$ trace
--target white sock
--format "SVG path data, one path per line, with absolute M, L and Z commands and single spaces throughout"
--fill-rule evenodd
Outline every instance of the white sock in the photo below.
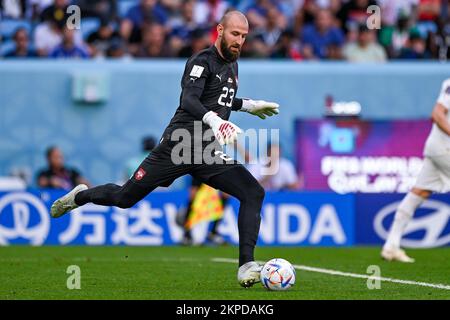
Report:
M 425 199 L 411 192 L 409 192 L 402 201 L 398 207 L 387 239 L 384 245 L 383 249 L 396 249 L 400 248 L 400 242 L 404 231 L 407 225 L 413 216 L 417 208 L 422 204 Z

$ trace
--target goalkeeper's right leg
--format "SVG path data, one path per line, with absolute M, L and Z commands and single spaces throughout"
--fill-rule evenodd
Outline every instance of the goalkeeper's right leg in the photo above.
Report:
M 122 186 L 119 186 L 115 184 L 107 184 L 88 189 L 86 185 L 79 185 L 67 194 L 54 202 L 50 210 L 51 216 L 55 218 L 60 217 L 73 210 L 88 203 L 92 203 L 107 206 L 114 206 L 122 208 L 130 208 L 147 195 L 151 190 L 142 188 L 129 180 L 129 181 Z
M 152 152 L 141 164 L 132 177 L 122 186 L 111 183 L 88 189 L 83 185 L 78 186 L 65 196 L 57 200 L 52 206 L 51 212 L 53 217 L 59 217 L 72 210 L 80 206 L 90 203 L 106 206 L 115 206 L 121 208 L 130 208 L 159 186 L 168 186 L 174 180 L 185 173 L 186 169 L 182 166 L 175 166 L 164 157 L 160 156 L 160 153 Z
M 57 218 L 60 217 L 70 211 L 77 208 L 79 205 L 76 204 L 74 200 L 76 195 L 80 192 L 89 188 L 84 184 L 80 184 L 67 194 L 60 198 L 55 201 L 52 205 L 50 211 L 50 213 L 53 218 Z
M 92 203 L 105 206 L 115 206 L 121 208 L 130 208 L 142 199 L 148 194 L 156 188 L 156 186 L 149 189 L 140 186 L 129 180 L 122 186 L 110 183 L 92 188 L 78 193 L 75 197 L 75 202 L 79 207 L 87 203 Z

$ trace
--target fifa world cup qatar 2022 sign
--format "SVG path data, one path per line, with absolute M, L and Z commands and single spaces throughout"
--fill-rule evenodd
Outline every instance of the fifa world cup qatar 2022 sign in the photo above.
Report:
M 369 121 L 357 119 L 324 119 L 322 120 L 296 120 L 296 158 L 299 172 L 303 173 L 305 184 L 305 189 L 313 191 L 331 191 L 342 194 L 349 193 L 407 193 L 413 185 L 422 166 L 423 150 L 424 144 L 431 128 L 431 120 L 385 120 Z

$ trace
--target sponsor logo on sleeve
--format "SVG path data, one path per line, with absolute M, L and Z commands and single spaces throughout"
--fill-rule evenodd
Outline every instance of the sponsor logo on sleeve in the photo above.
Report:
M 202 74 L 204 70 L 204 67 L 198 65 L 194 65 L 190 73 L 190 77 L 192 77 L 199 78 Z

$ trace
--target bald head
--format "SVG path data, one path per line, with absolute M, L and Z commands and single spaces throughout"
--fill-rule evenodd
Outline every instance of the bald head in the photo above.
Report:
M 244 14 L 238 11 L 230 11 L 225 14 L 220 21 L 217 27 L 218 37 L 216 41 L 215 45 L 218 49 L 222 57 L 231 62 L 236 61 L 239 57 L 240 53 L 246 37 L 248 33 L 249 27 L 247 19 Z
M 222 18 L 219 23 L 223 26 L 225 27 L 231 23 L 234 24 L 246 24 L 248 29 L 248 21 L 246 17 L 242 12 L 235 10 L 226 13 Z

